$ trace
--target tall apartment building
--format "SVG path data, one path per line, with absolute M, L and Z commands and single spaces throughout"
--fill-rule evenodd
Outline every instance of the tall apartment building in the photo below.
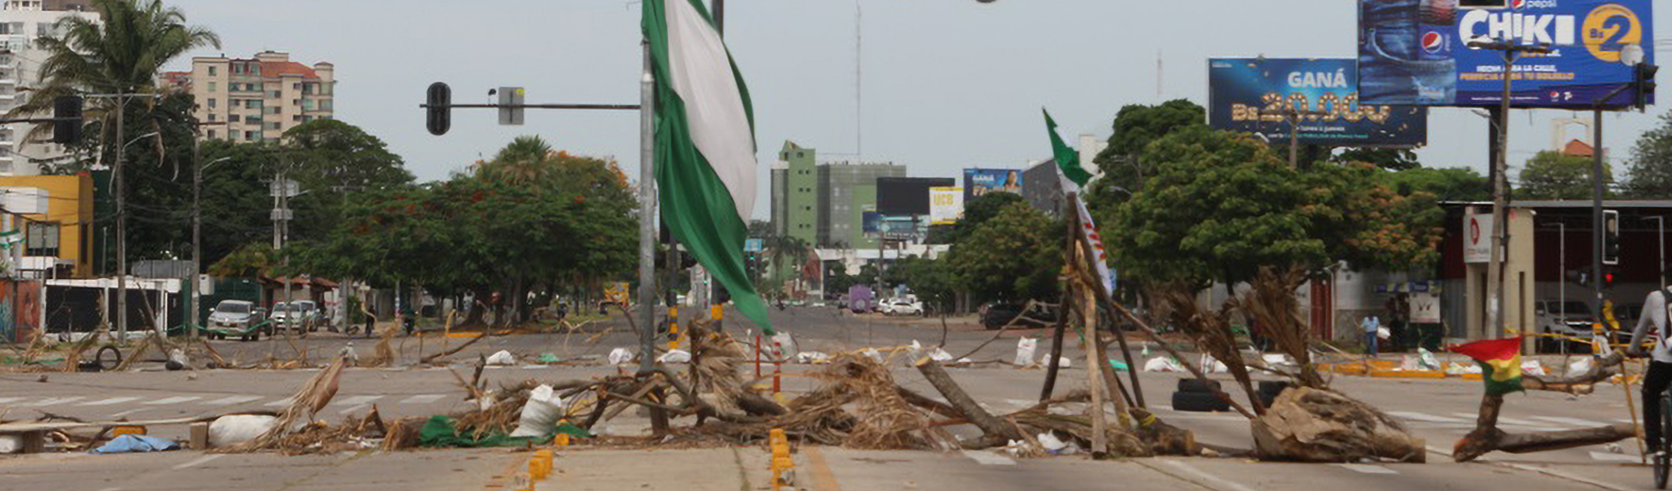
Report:
M 818 228 L 819 236 L 818 244 L 825 247 L 848 249 L 853 248 L 868 249 L 877 247 L 877 239 L 866 236 L 863 229 L 864 212 L 877 210 L 877 179 L 884 177 L 906 177 L 906 167 L 890 163 L 860 163 L 840 162 L 820 165 L 818 169 L 818 201 L 821 212 Z
M 0 113 L 6 113 L 23 102 L 27 93 L 19 89 L 38 85 L 40 81 L 40 67 L 48 54 L 39 48 L 37 40 L 44 36 L 59 36 L 58 21 L 68 17 L 83 17 L 97 22 L 100 16 L 92 10 L 90 0 L 7 0 L 0 8 Z M 65 149 L 61 146 L 45 141 L 26 143 L 24 138 L 37 125 L 29 124 L 0 125 L 0 175 L 34 175 L 40 173 L 42 165 L 65 157 Z
M 288 53 L 264 51 L 249 59 L 217 57 L 195 57 L 190 72 L 171 72 L 163 75 L 160 85 L 186 88 L 197 101 L 195 116 L 199 121 L 226 124 L 205 127 L 204 137 L 239 142 L 256 142 L 279 139 L 290 128 L 318 119 L 332 119 L 334 112 L 334 65 L 324 62 L 316 63 L 311 67 L 291 60 Z
M 790 141 L 786 141 L 773 168 L 772 197 L 772 212 L 774 229 L 778 234 L 798 238 L 813 246 L 819 245 L 819 227 L 824 208 L 820 204 L 818 171 L 815 166 L 816 149 L 802 147 Z

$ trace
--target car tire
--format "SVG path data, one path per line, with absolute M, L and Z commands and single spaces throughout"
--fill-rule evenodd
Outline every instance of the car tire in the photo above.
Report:
M 1258 392 L 1262 394 L 1268 394 L 1274 397 L 1293 385 L 1287 381 L 1260 381 L 1258 384 Z
M 1174 410 L 1192 412 L 1222 412 L 1230 410 L 1230 406 L 1228 402 L 1211 393 L 1189 392 L 1175 392 L 1172 397 L 1172 405 Z
M 1211 394 L 1216 390 L 1222 391 L 1222 383 L 1216 380 L 1210 380 L 1205 383 L 1202 380 L 1194 378 L 1182 378 L 1178 380 L 1176 391 L 1180 392 L 1193 393 L 1204 393 Z

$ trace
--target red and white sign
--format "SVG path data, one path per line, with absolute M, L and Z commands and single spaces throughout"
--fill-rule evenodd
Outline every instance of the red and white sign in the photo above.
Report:
M 1463 226 L 1464 262 L 1470 264 L 1490 262 L 1492 235 L 1494 217 L 1489 214 L 1471 214 L 1464 217 Z

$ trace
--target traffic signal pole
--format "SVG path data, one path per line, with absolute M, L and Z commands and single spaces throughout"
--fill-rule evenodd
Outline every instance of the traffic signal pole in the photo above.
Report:
M 1592 269 L 1594 277 L 1593 288 L 1592 311 L 1596 324 L 1602 324 L 1604 317 L 1603 307 L 1604 303 L 1605 273 L 1603 269 L 1603 256 L 1604 252 L 1603 207 L 1604 188 L 1603 179 L 1604 154 L 1602 142 L 1603 134 L 1603 110 L 1601 105 L 1613 96 L 1611 94 L 1594 108 L 1593 135 L 1592 192 L 1592 243 L 1593 247 L 1592 262 Z

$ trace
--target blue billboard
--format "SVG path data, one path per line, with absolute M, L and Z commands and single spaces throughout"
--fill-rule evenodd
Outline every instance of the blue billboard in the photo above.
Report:
M 966 168 L 964 172 L 964 201 L 966 205 L 976 198 L 991 192 L 1006 192 L 1020 195 L 1022 191 L 1022 171 L 1014 169 L 994 169 Z
M 1350 59 L 1282 59 L 1236 58 L 1209 60 L 1210 97 L 1209 104 L 1210 125 L 1217 129 L 1258 134 L 1273 142 L 1287 142 L 1294 131 L 1302 144 L 1361 147 L 1365 146 L 1410 147 L 1425 145 L 1427 108 L 1362 104 L 1357 93 L 1358 83 L 1355 61 Z M 1292 110 L 1301 113 L 1298 126 L 1292 126 L 1289 117 Z
M 1654 64 L 1651 0 L 1465 0 L 1461 6 L 1458 0 L 1359 0 L 1359 88 L 1362 100 L 1370 103 L 1445 106 L 1493 106 L 1501 103 L 1503 84 L 1503 51 L 1468 47 L 1470 41 L 1503 41 L 1516 44 L 1549 46 L 1549 54 L 1526 54 L 1513 65 L 1511 103 L 1518 107 L 1587 108 L 1602 101 L 1607 106 L 1626 106 L 1636 101 L 1628 88 L 1606 102 L 1600 99 L 1633 82 L 1634 62 Z

